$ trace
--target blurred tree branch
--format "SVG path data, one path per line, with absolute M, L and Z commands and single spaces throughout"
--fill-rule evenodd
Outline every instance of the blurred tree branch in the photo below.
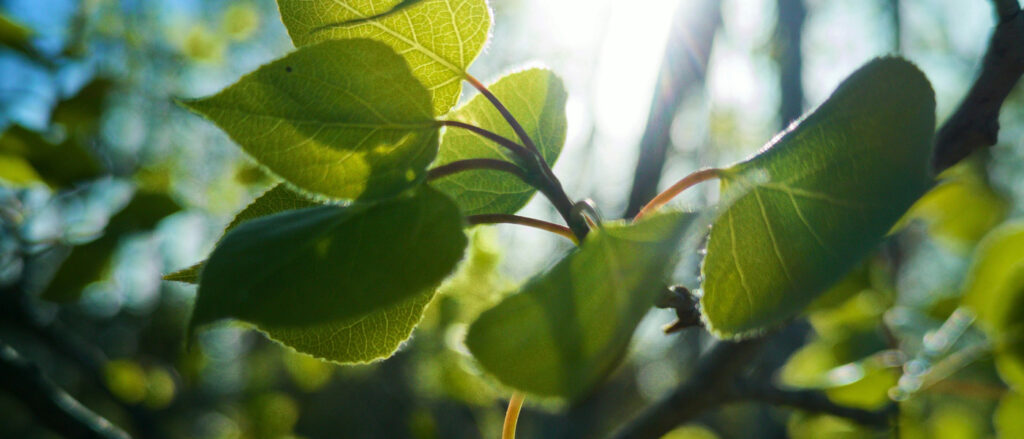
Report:
M 1002 104 L 1024 73 L 1024 18 L 1017 0 L 992 0 L 998 19 L 998 23 L 992 35 L 977 78 L 960 105 L 938 131 L 933 159 L 933 168 L 938 173 L 957 163 L 976 150 L 996 144 L 999 130 L 999 114 Z
M 866 426 L 881 428 L 889 427 L 893 417 L 897 412 L 895 403 L 891 404 L 881 410 L 872 411 L 848 407 L 834 403 L 822 391 L 808 390 L 791 390 L 781 389 L 775 386 L 751 381 L 743 381 L 738 384 L 739 399 L 743 399 L 761 402 L 776 406 L 785 406 L 810 412 L 827 414 L 847 419 Z
M 0 342 L 0 387 L 25 403 L 39 421 L 58 434 L 71 439 L 129 439 L 129 435 L 115 426 L 105 419 L 88 409 L 43 376 L 38 367 L 23 358 L 13 349 Z
M 641 140 L 639 157 L 634 174 L 631 192 L 624 217 L 632 217 L 651 199 L 656 195 L 669 145 L 673 119 L 687 92 L 703 84 L 713 40 L 721 21 L 721 6 L 719 0 L 702 1 L 699 7 L 688 6 L 681 1 L 674 16 L 653 97 L 644 133 Z M 694 9 L 702 10 L 705 14 L 691 14 Z

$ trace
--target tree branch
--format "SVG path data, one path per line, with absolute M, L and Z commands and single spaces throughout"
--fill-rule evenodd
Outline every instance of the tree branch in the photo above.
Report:
M 635 171 L 627 208 L 624 217 L 633 217 L 656 194 L 670 142 L 670 135 L 673 119 L 687 92 L 703 82 L 715 32 L 720 24 L 720 1 L 705 2 L 701 5 L 706 14 L 689 14 L 693 9 L 681 2 L 674 17 L 649 113 L 646 127 L 640 143 L 640 152 Z
M 0 342 L 0 387 L 25 403 L 39 421 L 56 433 L 71 439 L 130 439 L 129 435 L 98 415 L 88 409 L 43 376 L 38 367 L 23 358 L 13 349 Z
M 738 384 L 738 399 L 752 400 L 778 406 L 785 406 L 802 410 L 813 413 L 822 413 L 848 419 L 862 425 L 879 428 L 889 427 L 896 408 L 894 404 L 882 410 L 876 411 L 865 410 L 838 405 L 830 400 L 823 392 L 814 390 L 784 390 L 771 385 L 761 385 L 747 381 Z
M 957 109 L 942 126 L 937 134 L 933 160 L 933 169 L 938 173 L 952 166 L 976 150 L 996 144 L 998 139 L 999 123 L 998 119 L 1001 106 L 1024 72 L 1024 16 L 1021 12 L 1017 0 L 993 0 L 993 5 L 1000 20 L 992 34 L 978 77 Z

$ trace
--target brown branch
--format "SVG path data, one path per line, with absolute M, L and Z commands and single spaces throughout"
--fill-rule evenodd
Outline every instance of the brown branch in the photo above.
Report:
M 657 192 L 668 150 L 671 143 L 670 134 L 673 120 L 687 93 L 703 84 L 705 74 L 714 35 L 720 23 L 720 1 L 704 1 L 701 5 L 705 14 L 692 14 L 693 8 L 681 1 L 672 23 L 645 129 L 641 140 L 639 157 L 637 162 L 625 217 L 633 217 Z
M 129 435 L 87 408 L 43 376 L 38 367 L 23 358 L 13 349 L 0 342 L 0 388 L 22 401 L 30 410 L 39 422 L 45 425 L 54 432 L 70 439 L 130 439 Z
M 941 127 L 937 134 L 933 160 L 933 168 L 937 174 L 959 162 L 976 150 L 997 144 L 999 125 L 998 119 L 1001 106 L 1024 72 L 1024 16 L 1021 12 L 1017 0 L 993 0 L 993 5 L 1000 20 L 992 35 L 977 78 L 958 108 Z

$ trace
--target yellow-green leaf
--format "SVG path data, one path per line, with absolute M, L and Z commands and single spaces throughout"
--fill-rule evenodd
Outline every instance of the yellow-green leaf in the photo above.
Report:
M 272 171 L 300 189 L 334 198 L 368 200 L 388 198 L 419 184 L 437 151 L 439 126 L 433 119 L 429 94 L 412 73 L 407 63 L 389 47 L 379 42 L 365 39 L 328 41 L 303 48 L 262 67 L 214 96 L 184 103 L 188 107 L 212 120 L 248 153 Z
M 296 46 L 299 47 L 330 39 L 356 38 L 370 38 L 387 44 L 407 59 L 415 75 L 431 93 L 435 115 L 442 115 L 455 105 L 461 92 L 461 83 L 466 75 L 466 70 L 487 43 L 492 16 L 485 0 L 337 0 L 331 1 L 277 0 L 283 21 Z

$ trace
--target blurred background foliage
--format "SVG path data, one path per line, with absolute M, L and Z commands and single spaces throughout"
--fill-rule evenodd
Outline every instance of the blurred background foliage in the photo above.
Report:
M 191 349 L 184 349 L 184 329 L 195 287 L 161 281 L 159 276 L 201 260 L 231 216 L 274 182 L 213 126 L 176 105 L 175 99 L 207 95 L 292 49 L 272 0 L 0 0 L 0 340 L 14 347 L 83 404 L 140 438 L 478 438 L 496 436 L 509 392 L 481 376 L 462 343 L 468 321 L 568 249 L 564 241 L 528 229 L 474 228 L 468 257 L 441 290 L 413 337 L 393 359 L 368 365 L 340 367 L 294 353 L 239 325 L 223 324 L 201 333 Z M 658 80 L 662 65 L 691 59 L 699 72 L 663 114 L 668 143 L 662 185 L 699 167 L 724 165 L 750 155 L 796 115 L 823 100 L 842 77 L 873 56 L 898 52 L 918 63 L 935 85 L 940 122 L 951 112 L 972 81 L 994 22 L 989 2 L 941 0 L 634 0 L 492 0 L 495 34 L 473 72 L 483 79 L 532 64 L 546 64 L 563 76 L 570 93 L 568 143 L 555 170 L 573 196 L 593 198 L 609 217 L 625 210 L 641 137 L 654 121 L 647 111 L 671 86 Z M 1024 436 L 1024 243 L 1024 170 L 1024 91 L 1018 86 L 1004 106 L 999 144 L 945 172 L 941 183 L 916 205 L 879 251 L 770 342 L 754 371 L 786 387 L 823 389 L 834 402 L 874 410 L 898 401 L 900 438 L 1012 438 Z M 520 438 L 600 437 L 685 379 L 710 336 L 695 328 L 668 337 L 659 331 L 674 316 L 655 309 L 638 331 L 629 359 L 609 383 L 574 408 L 529 405 L 520 418 Z M 887 437 L 842 419 L 741 402 L 710 413 L 665 438 Z M 0 393 L 0 437 L 53 437 L 12 394 Z M 686 194 L 679 203 L 699 207 L 714 199 L 717 190 L 709 187 Z M 556 213 L 539 198 L 526 207 L 525 214 L 555 221 Z M 689 265 L 678 272 L 684 283 L 696 283 L 696 272 Z M 698 26 L 711 27 L 713 39 L 701 41 Z

